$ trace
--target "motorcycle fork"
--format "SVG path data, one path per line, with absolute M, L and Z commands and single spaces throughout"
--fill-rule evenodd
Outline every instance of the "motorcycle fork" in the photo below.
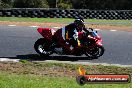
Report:
M 90 52 L 93 51 L 96 46 L 94 44 L 89 46 L 84 47 L 84 48 L 86 52 Z

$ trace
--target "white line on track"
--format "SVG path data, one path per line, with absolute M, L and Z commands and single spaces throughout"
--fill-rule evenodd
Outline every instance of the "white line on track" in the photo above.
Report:
M 113 66 L 126 67 L 132 67 L 132 65 L 128 65 L 114 64 L 102 63 L 98 63 L 84 62 L 76 62 L 64 61 L 66 62 L 62 61 L 51 60 L 48 60 L 44 61 L 32 61 L 35 62 L 44 62 L 57 63 L 62 63 L 75 64 L 89 65 L 100 65 L 109 66 Z M 4 58 L 0 58 L 1 63 L 2 61 L 7 62 L 19 62 L 20 60 L 21 59 L 16 59 Z
M 15 25 L 7 25 L 10 26 L 17 26 Z
M 7 61 L 18 62 L 21 60 L 19 59 L 14 59 L 4 58 L 0 58 L 0 61 Z
M 30 26 L 28 27 L 32 27 L 35 28 L 40 26 Z M 61 27 L 54 27 L 52 28 L 58 29 Z M 13 26 L 11 27 L 16 26 L 18 25 L 16 25 L 7 25 L 9 26 Z M 102 30 L 100 29 L 93 29 L 97 31 Z M 116 30 L 109 30 L 113 32 L 118 31 Z
M 95 29 L 93 30 L 97 30 L 97 31 L 102 29 Z
M 111 30 L 109 31 L 113 31 L 113 32 L 118 30 Z
M 52 27 L 56 29 L 61 28 L 59 27 Z
M 28 26 L 31 27 L 39 27 L 37 26 Z

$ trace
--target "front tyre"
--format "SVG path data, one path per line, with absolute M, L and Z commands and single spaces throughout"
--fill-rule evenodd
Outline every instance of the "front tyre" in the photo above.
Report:
M 98 46 L 96 47 L 97 51 L 93 54 L 95 57 L 99 57 L 103 55 L 105 50 L 103 46 Z
M 52 52 L 50 49 L 50 43 L 45 39 L 43 38 L 38 39 L 35 43 L 34 46 L 35 51 L 42 56 L 48 56 L 53 53 Z
M 103 55 L 105 50 L 103 46 L 98 46 L 94 47 L 93 49 L 91 49 L 85 53 L 85 55 L 91 58 L 97 58 Z

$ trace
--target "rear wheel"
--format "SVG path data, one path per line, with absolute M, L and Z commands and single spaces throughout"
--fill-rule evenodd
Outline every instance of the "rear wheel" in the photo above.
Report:
M 50 44 L 46 39 L 42 38 L 40 39 L 39 39 L 35 42 L 34 47 L 35 51 L 42 56 L 50 56 L 48 55 L 52 54 L 52 50 L 50 50 Z

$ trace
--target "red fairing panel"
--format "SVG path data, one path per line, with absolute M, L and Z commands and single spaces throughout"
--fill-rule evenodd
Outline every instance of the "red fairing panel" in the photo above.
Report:
M 43 37 L 51 40 L 52 38 L 52 33 L 50 28 L 39 28 L 37 29 L 38 31 Z
M 83 32 L 78 32 L 78 38 L 79 40 L 82 39 L 83 35 Z

